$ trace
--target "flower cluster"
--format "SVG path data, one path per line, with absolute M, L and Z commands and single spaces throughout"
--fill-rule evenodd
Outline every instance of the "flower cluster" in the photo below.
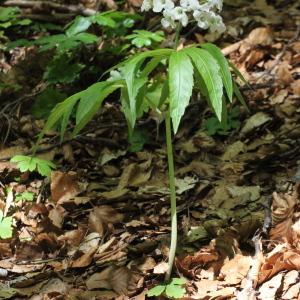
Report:
M 144 0 L 141 9 L 143 11 L 147 11 L 152 10 L 157 13 L 162 13 L 163 17 L 161 21 L 163 27 L 170 27 L 175 28 L 179 22 L 183 27 L 187 26 L 189 19 L 194 19 L 197 23 L 200 28 L 205 29 L 209 28 L 211 32 L 219 32 L 221 33 L 225 31 L 225 26 L 220 15 L 216 12 L 220 12 L 222 8 L 222 0 L 208 0 L 204 2 L 196 0 Z

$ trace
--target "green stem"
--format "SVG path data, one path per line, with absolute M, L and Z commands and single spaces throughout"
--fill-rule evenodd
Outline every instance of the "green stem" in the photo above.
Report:
M 168 172 L 170 192 L 171 210 L 171 241 L 169 253 L 168 269 L 165 278 L 166 282 L 170 280 L 172 269 L 175 257 L 177 244 L 177 219 L 176 198 L 175 181 L 174 166 L 173 149 L 172 140 L 171 121 L 170 112 L 170 108 L 168 108 L 167 115 L 165 120 L 166 134 L 167 147 L 168 167 Z
M 179 23 L 176 28 L 174 43 L 174 49 L 176 50 L 178 46 L 179 42 L 180 35 L 181 29 L 182 28 L 181 23 Z

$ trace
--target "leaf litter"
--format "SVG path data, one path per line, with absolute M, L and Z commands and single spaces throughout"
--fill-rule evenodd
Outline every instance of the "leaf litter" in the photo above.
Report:
M 229 6 L 242 9 L 228 11 L 228 34 L 221 43 L 226 54 L 250 83 L 251 88 L 245 85 L 242 89 L 251 113 L 240 107 L 241 125 L 226 136 L 210 136 L 195 116 L 206 118 L 208 113 L 196 105 L 188 108 L 187 115 L 175 139 L 179 222 L 180 234 L 175 273 L 187 278 L 186 293 L 181 299 L 236 299 L 240 300 L 261 299 L 299 299 L 300 282 L 299 277 L 300 261 L 299 180 L 297 173 L 300 148 L 298 142 L 300 134 L 299 121 L 299 30 L 294 20 L 289 15 L 295 16 L 296 5 L 292 2 L 285 10 L 261 0 L 256 0 L 251 5 L 246 1 L 236 1 L 225 1 Z M 92 142 L 70 141 L 62 147 L 56 147 L 44 153 L 46 160 L 56 157 L 60 168 L 52 173 L 50 181 L 28 173 L 20 174 L 15 165 L 5 159 L 16 154 L 25 154 L 28 149 L 24 140 L 16 140 L 0 150 L 0 178 L 1 182 L 0 197 L 0 234 L 0 299 L 28 299 L 146 299 L 146 290 L 162 282 L 168 253 L 170 227 L 166 159 L 166 150 L 162 140 L 135 153 L 102 144 L 96 147 Z M 95 133 L 123 144 L 127 134 L 123 127 L 110 128 Z M 31 118 L 24 115 L 20 131 L 30 140 L 35 136 Z M 34 201 L 17 201 L 17 195 L 26 192 L 34 193 Z M 109 125 L 116 122 L 108 117 L 112 108 L 107 106 L 103 113 Z M 195 33 L 196 40 L 212 40 L 216 37 Z M 44 148 L 48 147 L 52 132 L 44 138 Z

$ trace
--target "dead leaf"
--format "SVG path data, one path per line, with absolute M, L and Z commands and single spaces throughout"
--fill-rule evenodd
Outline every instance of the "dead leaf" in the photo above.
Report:
M 247 120 L 245 124 L 242 128 L 241 130 L 241 134 L 247 134 L 253 130 L 263 125 L 272 119 L 270 116 L 263 112 L 259 112 L 253 115 L 248 119 Z
M 249 270 L 251 266 L 252 259 L 251 256 L 246 256 L 239 254 L 237 254 L 234 258 L 224 263 L 224 264 L 221 269 L 220 274 L 229 285 L 234 285 L 238 284 L 246 277 Z
M 122 222 L 124 216 L 116 211 L 116 210 L 109 206 L 104 205 L 102 206 L 96 207 L 90 212 L 89 219 L 89 226 L 91 230 L 97 232 L 101 237 L 103 236 L 106 229 L 108 229 L 108 225 L 117 223 Z
M 251 32 L 246 40 L 248 42 L 252 45 L 269 46 L 273 44 L 273 35 L 272 30 L 268 27 L 260 27 L 251 31 Z
M 64 173 L 59 171 L 54 171 L 52 172 L 51 173 L 51 196 L 53 201 L 59 204 L 61 204 L 68 201 L 72 198 L 80 193 L 79 187 L 77 181 L 77 176 L 75 172 Z

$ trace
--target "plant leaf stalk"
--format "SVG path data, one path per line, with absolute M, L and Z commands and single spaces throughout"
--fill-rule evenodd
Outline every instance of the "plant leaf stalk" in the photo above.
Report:
M 171 241 L 169 253 L 168 265 L 168 269 L 165 276 L 165 280 L 169 282 L 175 257 L 177 244 L 177 215 L 176 198 L 175 181 L 174 162 L 173 153 L 172 136 L 171 125 L 170 108 L 168 108 L 167 115 L 165 120 L 166 132 L 167 149 L 168 165 L 168 169 L 169 185 L 170 191 L 171 213 Z
M 165 275 L 165 281 L 169 281 L 171 276 L 173 266 L 175 258 L 177 245 L 177 213 L 176 196 L 175 181 L 174 160 L 173 151 L 172 136 L 171 121 L 171 117 L 170 104 L 168 108 L 165 121 L 166 135 L 167 150 L 168 166 L 168 173 L 170 194 L 171 214 L 171 240 L 169 253 L 168 264 L 168 269 Z M 181 28 L 181 24 L 179 24 L 176 29 L 174 43 L 174 49 L 176 50 L 178 46 Z

